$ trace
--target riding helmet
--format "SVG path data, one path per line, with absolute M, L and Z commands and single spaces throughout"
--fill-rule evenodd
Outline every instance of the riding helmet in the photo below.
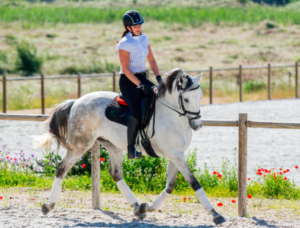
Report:
M 123 16 L 123 24 L 125 27 L 128 26 L 132 26 L 140 24 L 143 24 L 144 22 L 143 18 L 139 12 L 135 10 L 130 10 L 126 12 L 125 13 Z

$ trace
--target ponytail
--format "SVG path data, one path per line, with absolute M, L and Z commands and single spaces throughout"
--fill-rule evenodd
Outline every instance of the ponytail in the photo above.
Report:
M 122 32 L 121 39 L 125 36 L 126 36 L 126 35 L 129 31 L 126 27 L 125 30 Z M 119 40 L 117 40 L 117 43 L 119 43 Z

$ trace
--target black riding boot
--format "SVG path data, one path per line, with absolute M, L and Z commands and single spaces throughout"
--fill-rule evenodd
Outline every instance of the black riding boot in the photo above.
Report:
M 127 133 L 128 141 L 128 159 L 141 158 L 142 158 L 142 154 L 141 152 L 137 152 L 135 147 L 136 141 L 136 139 L 140 125 L 140 123 L 132 114 L 129 118 Z

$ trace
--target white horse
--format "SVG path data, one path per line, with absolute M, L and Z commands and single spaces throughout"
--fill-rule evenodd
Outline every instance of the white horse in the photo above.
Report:
M 156 104 L 155 130 L 155 134 L 151 140 L 151 145 L 158 156 L 165 156 L 169 161 L 167 171 L 167 182 L 164 190 L 151 206 L 146 203 L 139 205 L 135 196 L 124 181 L 122 175 L 123 151 L 126 151 L 127 145 L 127 127 L 109 120 L 105 117 L 105 109 L 111 100 L 119 94 L 111 92 L 95 92 L 87 94 L 77 100 L 67 101 L 57 106 L 54 112 L 46 123 L 48 130 L 44 135 L 38 137 L 36 140 L 40 147 L 46 147 L 50 145 L 52 137 L 56 138 L 58 145 L 62 145 L 67 149 L 67 153 L 63 160 L 58 164 L 57 172 L 50 196 L 50 200 L 42 206 L 42 211 L 45 215 L 52 210 L 60 198 L 63 180 L 67 173 L 86 151 L 92 147 L 96 140 L 99 140 L 102 145 L 107 149 L 110 159 L 110 167 L 109 171 L 120 191 L 127 201 L 132 207 L 136 216 L 145 216 L 146 212 L 160 209 L 170 196 L 174 187 L 177 174 L 179 170 L 189 183 L 195 192 L 206 212 L 210 213 L 213 217 L 214 223 L 218 225 L 226 221 L 224 217 L 216 212 L 206 195 L 200 184 L 191 171 L 186 161 L 184 154 L 190 144 L 192 137 L 192 130 L 199 130 L 202 126 L 202 122 L 200 118 L 200 100 L 203 94 L 199 84 L 201 76 L 193 77 L 184 73 L 183 69 L 177 68 L 168 72 L 163 78 L 163 82 L 159 87 L 159 93 Z M 148 132 L 152 132 L 153 116 L 148 127 Z M 147 155 L 143 148 L 142 149 L 142 154 Z

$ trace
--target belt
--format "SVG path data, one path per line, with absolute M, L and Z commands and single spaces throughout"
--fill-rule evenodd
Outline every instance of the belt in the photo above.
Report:
M 139 74 L 146 73 L 146 71 L 142 71 L 140 72 L 136 72 L 132 74 Z

